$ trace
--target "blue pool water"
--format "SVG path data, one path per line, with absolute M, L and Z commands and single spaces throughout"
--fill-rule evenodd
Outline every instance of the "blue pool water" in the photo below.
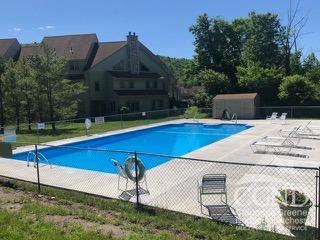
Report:
M 128 153 L 107 151 L 91 150 L 95 149 L 122 150 L 129 151 L 134 151 L 146 153 L 153 153 L 174 156 L 181 156 L 195 150 L 207 145 L 218 141 L 238 133 L 251 127 L 250 126 L 241 124 L 218 124 L 214 125 L 200 124 L 171 124 L 140 130 L 89 140 L 63 145 L 60 147 L 52 147 L 40 150 L 38 151 L 47 158 L 51 164 L 55 165 L 112 173 L 117 172 L 112 163 L 111 159 L 115 159 L 122 163 L 132 154 Z M 171 157 L 159 156 L 154 156 L 146 154 L 138 154 L 139 159 L 141 159 L 146 168 L 149 169 L 164 163 L 172 159 Z M 21 160 L 26 160 L 28 152 L 14 154 L 14 159 Z M 81 148 L 83 149 L 75 149 L 71 147 Z

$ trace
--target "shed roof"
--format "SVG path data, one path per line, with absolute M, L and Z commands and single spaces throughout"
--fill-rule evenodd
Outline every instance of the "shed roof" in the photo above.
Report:
M 212 99 L 217 100 L 215 99 L 220 100 L 224 100 L 235 99 L 239 100 L 244 99 L 254 99 L 256 98 L 258 94 L 256 93 L 244 93 L 242 94 L 221 94 L 217 95 Z

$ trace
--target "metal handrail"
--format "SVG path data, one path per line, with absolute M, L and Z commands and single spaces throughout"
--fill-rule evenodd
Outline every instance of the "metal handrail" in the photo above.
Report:
M 235 113 L 233 113 L 231 120 L 232 121 L 236 123 L 237 125 L 237 114 Z M 235 120 L 234 121 L 234 119 L 235 119 Z
M 38 160 L 40 163 L 41 159 L 41 158 L 45 160 L 50 167 L 51 169 L 52 167 L 52 166 L 48 159 L 42 154 L 40 152 L 36 153 L 39 155 L 37 156 L 35 152 L 30 151 L 29 153 L 28 151 L 27 160 L 27 164 L 28 168 L 30 166 L 29 161 L 30 163 L 30 155 L 34 155 L 33 156 L 34 167 L 36 167 L 36 159 L 38 156 Z

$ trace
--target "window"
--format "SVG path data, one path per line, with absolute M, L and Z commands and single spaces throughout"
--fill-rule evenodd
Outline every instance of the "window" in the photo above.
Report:
M 140 105 L 139 101 L 129 102 L 130 101 L 126 102 L 126 106 L 128 107 L 130 112 L 136 112 L 140 110 Z
M 76 71 L 80 70 L 80 68 L 78 64 L 76 63 L 70 63 L 70 70 L 72 71 Z
M 158 83 L 159 82 L 155 81 L 153 83 L 153 88 L 158 88 Z
M 129 88 L 134 88 L 134 82 L 133 81 L 129 81 Z
M 148 72 L 149 70 L 149 68 L 144 65 L 144 64 L 140 62 L 140 71 L 144 72 Z
M 159 109 L 163 108 L 164 104 L 163 105 L 163 100 L 158 100 L 158 108 L 161 108 Z
M 125 88 L 125 83 L 122 79 L 120 82 L 120 88 L 123 88 L 121 89 Z
M 156 101 L 154 100 L 152 100 L 152 108 L 151 106 L 152 110 L 156 110 Z
M 106 108 L 107 106 L 105 102 L 104 102 L 102 103 L 101 104 L 101 114 L 99 115 L 105 115 L 106 113 Z
M 110 104 L 110 112 L 114 113 L 116 110 L 116 106 L 114 101 L 111 101 Z
M 150 82 L 148 81 L 146 81 L 146 88 L 149 89 L 150 87 Z
M 114 65 L 113 68 L 114 71 L 123 71 L 124 69 L 124 62 L 122 59 L 121 61 Z
M 95 91 L 98 91 L 96 92 L 100 91 L 100 86 L 99 82 L 95 82 L 94 85 Z

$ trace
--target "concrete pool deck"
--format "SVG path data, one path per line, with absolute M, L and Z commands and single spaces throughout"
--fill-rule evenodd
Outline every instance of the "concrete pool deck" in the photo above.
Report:
M 288 120 L 282 125 L 280 121 L 272 122 L 264 120 L 241 120 L 237 122 L 255 126 L 232 136 L 199 149 L 184 156 L 209 161 L 192 161 L 181 159 L 174 159 L 147 171 L 147 181 L 150 194 L 141 196 L 142 203 L 185 213 L 204 216 L 200 211 L 200 206 L 197 200 L 197 183 L 205 173 L 223 173 L 227 174 L 228 204 L 232 210 L 234 216 L 246 226 L 257 228 L 263 227 L 272 230 L 275 226 L 278 232 L 289 234 L 288 230 L 282 226 L 282 221 L 279 208 L 274 199 L 279 189 L 287 187 L 298 189 L 304 192 L 315 203 L 315 178 L 316 170 L 309 170 L 259 167 L 217 163 L 215 161 L 242 163 L 318 168 L 320 164 L 319 158 L 320 154 L 320 140 L 301 139 L 300 145 L 313 147 L 312 150 L 297 151 L 310 157 L 303 158 L 284 156 L 275 156 L 271 154 L 254 154 L 250 148 L 250 143 L 264 136 L 278 136 L 279 129 L 292 129 L 298 126 L 307 124 L 310 120 Z M 40 179 L 43 184 L 95 194 L 117 199 L 122 192 L 117 189 L 117 175 L 57 166 L 40 166 Z M 0 175 L 35 182 L 37 182 L 36 169 L 32 167 L 27 167 L 26 162 L 0 158 Z M 187 120 L 175 120 L 160 123 L 114 131 L 103 134 L 68 139 L 47 143 L 51 145 L 58 145 L 126 132 L 171 123 L 192 122 Z M 219 199 L 207 198 L 207 204 L 211 206 L 210 210 L 222 204 Z M 313 211 L 310 210 L 307 224 L 314 226 L 315 211 L 313 206 Z M 221 120 L 204 119 L 199 122 L 208 124 L 225 123 Z M 16 149 L 15 153 L 34 150 L 34 146 L 27 146 Z M 312 125 L 320 127 L 320 120 L 313 120 Z M 130 200 L 135 201 L 134 196 Z M 206 214 L 210 213 L 205 209 Z M 251 196 L 256 196 L 255 200 Z

